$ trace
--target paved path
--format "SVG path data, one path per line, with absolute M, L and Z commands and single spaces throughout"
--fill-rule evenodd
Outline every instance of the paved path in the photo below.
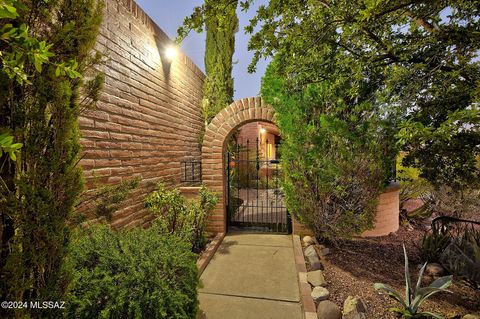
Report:
M 292 237 L 287 235 L 242 234 L 237 233 L 226 236 L 210 263 L 201 276 L 203 287 L 200 291 L 199 296 L 201 312 L 198 318 L 207 319 L 301 319 L 302 317 L 297 276 L 294 259 Z

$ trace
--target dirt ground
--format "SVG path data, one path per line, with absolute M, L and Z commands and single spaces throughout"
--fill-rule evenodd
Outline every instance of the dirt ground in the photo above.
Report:
M 393 299 L 379 295 L 373 288 L 374 283 L 379 282 L 389 284 L 398 290 L 403 297 L 405 284 L 404 275 L 404 261 L 402 243 L 406 245 L 410 261 L 410 272 L 412 276 L 412 281 L 416 282 L 420 261 L 418 256 L 419 252 L 419 244 L 424 232 L 418 229 L 401 227 L 397 233 L 384 237 L 369 239 L 356 239 L 340 243 L 338 247 L 330 247 L 330 253 L 323 262 L 325 268 L 324 272 L 330 294 L 330 300 L 342 307 L 345 299 L 350 295 L 360 296 L 366 304 L 369 319 L 383 319 L 396 318 L 387 308 L 399 306 Z M 467 313 L 480 313 L 480 292 L 456 282 L 450 287 L 451 293 L 440 293 L 432 297 L 424 303 L 421 309 L 438 313 L 449 319 L 460 318 Z M 428 284 L 434 279 L 426 277 L 424 284 Z

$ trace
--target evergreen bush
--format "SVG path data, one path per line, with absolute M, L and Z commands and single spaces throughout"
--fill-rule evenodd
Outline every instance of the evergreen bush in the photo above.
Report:
M 17 145 L 24 145 L 18 152 L 16 162 L 10 162 L 0 167 L 0 223 L 1 243 L 0 274 L 0 295 L 2 300 L 62 300 L 68 283 L 68 274 L 61 272 L 69 236 L 69 223 L 75 205 L 83 189 L 82 172 L 78 164 L 80 149 L 77 119 L 82 109 L 94 106 L 104 78 L 94 70 L 101 57 L 91 52 L 102 20 L 103 0 L 65 0 L 9 1 L 0 4 L 0 30 L 11 30 L 13 36 L 7 41 L 0 41 L 3 65 L 0 71 L 0 126 L 9 129 Z M 56 313 L 47 309 L 21 309 L 7 313 L 4 317 L 16 316 L 37 318 L 55 317 Z M 5 18 L 4 9 L 10 4 L 16 7 L 15 13 Z
M 284 173 L 283 188 L 285 194 L 287 207 L 300 221 L 314 230 L 317 237 L 333 241 L 340 237 L 350 237 L 372 227 L 378 197 L 385 185 L 390 180 L 395 152 L 390 142 L 388 121 L 370 101 L 370 95 L 372 83 L 359 81 L 358 83 L 345 79 L 339 79 L 334 83 L 326 81 L 296 88 L 295 80 L 280 71 L 281 60 L 275 59 L 270 65 L 262 81 L 262 97 L 275 108 L 279 128 L 282 135 L 282 169 Z M 352 98 L 353 91 L 357 95 Z
M 196 255 L 191 252 L 189 243 L 176 236 L 169 234 L 162 234 L 156 226 L 147 229 L 137 228 L 130 230 L 115 231 L 105 225 L 93 225 L 75 233 L 71 240 L 67 270 L 72 273 L 72 281 L 67 300 L 68 309 L 65 316 L 69 318 L 159 318 L 178 319 L 195 318 L 197 310 L 197 288 L 199 280 L 196 265 Z

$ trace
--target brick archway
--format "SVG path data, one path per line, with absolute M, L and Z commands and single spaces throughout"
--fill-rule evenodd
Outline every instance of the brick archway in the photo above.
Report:
M 210 189 L 219 194 L 220 200 L 209 221 L 208 230 L 215 233 L 226 232 L 226 209 L 225 205 L 226 199 L 226 182 L 224 152 L 226 146 L 226 142 L 236 129 L 241 126 L 250 122 L 261 121 L 275 123 L 274 109 L 269 105 L 265 104 L 260 97 L 254 97 L 250 98 L 244 98 L 234 102 L 220 112 L 219 112 L 206 129 L 202 149 L 202 178 L 205 185 Z

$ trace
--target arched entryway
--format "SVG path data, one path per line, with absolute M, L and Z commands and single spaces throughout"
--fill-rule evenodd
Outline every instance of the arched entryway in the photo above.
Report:
M 259 97 L 239 99 L 221 111 L 212 121 L 206 129 L 202 149 L 202 179 L 206 186 L 215 192 L 220 195 L 220 200 L 209 220 L 208 230 L 215 233 L 227 231 L 227 214 L 226 210 L 227 194 L 227 184 L 225 152 L 227 142 L 235 131 L 238 128 L 250 122 L 265 122 L 275 124 L 275 116 L 273 108 L 267 104 Z

